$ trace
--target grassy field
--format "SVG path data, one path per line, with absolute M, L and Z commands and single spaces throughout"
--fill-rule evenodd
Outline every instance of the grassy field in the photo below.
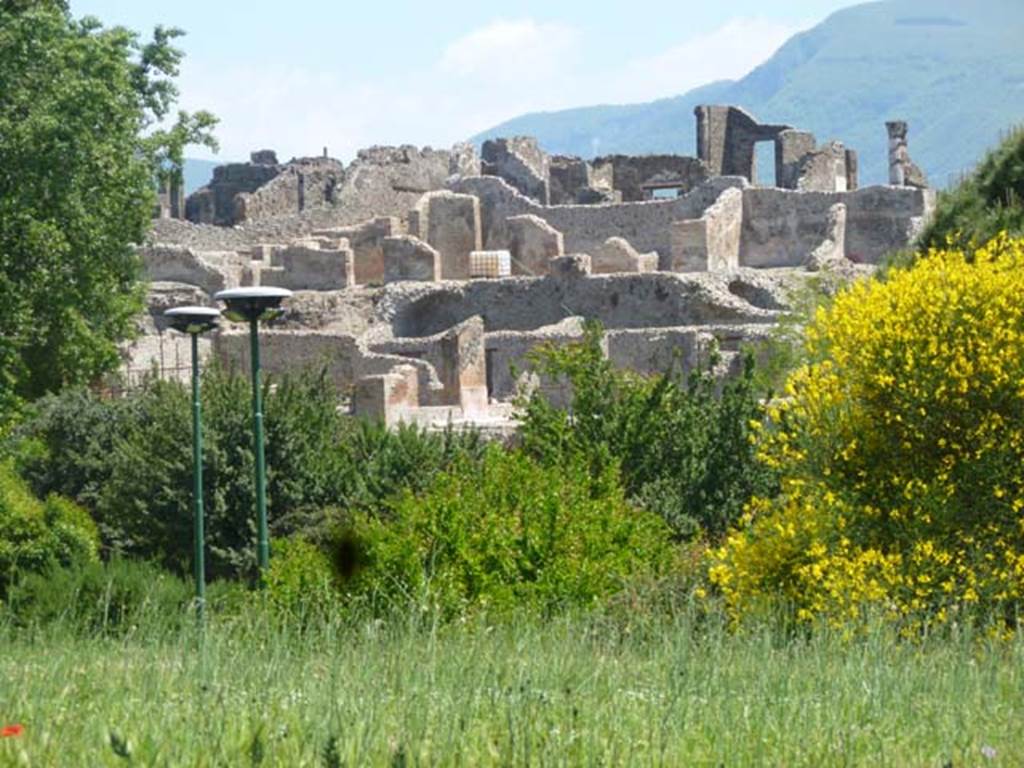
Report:
M 620 617 L 520 621 L 488 626 L 323 625 L 305 633 L 269 624 L 213 622 L 200 649 L 193 631 L 163 634 L 141 631 L 124 639 L 77 639 L 52 629 L 43 637 L 4 631 L 0 670 L 0 724 L 22 723 L 24 735 L 0 740 L 0 765 L 65 766 L 277 766 L 562 765 L 1007 766 L 1024 764 L 1024 639 L 992 644 L 970 636 L 903 644 L 881 630 L 851 642 L 822 632 L 806 638 L 784 638 L 770 631 L 741 635 L 695 626 L 685 617 L 632 626 Z

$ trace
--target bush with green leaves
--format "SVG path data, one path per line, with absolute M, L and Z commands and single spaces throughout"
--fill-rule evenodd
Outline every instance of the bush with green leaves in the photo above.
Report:
M 492 446 L 481 464 L 465 463 L 438 477 L 429 490 L 418 497 L 407 491 L 395 505 L 391 520 L 358 514 L 342 535 L 349 557 L 358 558 L 345 589 L 353 600 L 372 602 L 377 609 L 408 609 L 411 605 L 449 618 L 478 610 L 495 614 L 513 610 L 548 611 L 571 606 L 587 606 L 613 595 L 632 579 L 654 578 L 673 569 L 675 551 L 668 528 L 658 516 L 627 504 L 613 466 L 594 476 L 580 461 L 560 466 L 543 466 L 523 453 Z
M 73 565 L 97 560 L 98 538 L 96 526 L 83 508 L 62 497 L 52 494 L 41 500 L 34 495 L 24 481 L 18 476 L 10 462 L 1 462 L 0 467 L 0 598 L 5 594 L 9 586 L 23 574 L 47 570 L 51 565 Z
M 324 616 L 340 607 L 339 583 L 331 559 L 323 549 L 299 536 L 272 541 L 272 556 L 265 580 L 265 593 L 272 608 L 289 618 L 302 621 Z
M 741 373 L 724 381 L 707 371 L 699 370 L 684 379 L 670 371 L 651 378 L 615 368 L 602 351 L 602 328 L 589 322 L 583 339 L 575 344 L 541 347 L 532 359 L 537 370 L 547 378 L 568 381 L 572 392 L 569 408 L 556 407 L 539 392 L 521 405 L 523 423 L 521 433 L 523 448 L 546 466 L 568 466 L 582 459 L 598 478 L 611 467 L 619 468 L 628 499 L 664 518 L 678 538 L 720 537 L 741 514 L 745 503 L 754 495 L 770 495 L 777 484 L 776 475 L 757 460 L 751 442 L 751 422 L 760 422 L 764 416 L 752 355 L 746 355 Z
M 1011 131 L 1003 141 L 985 156 L 973 172 L 952 189 L 940 193 L 934 216 L 919 240 L 922 250 L 950 245 L 960 248 L 983 245 L 1003 231 L 1015 236 L 1024 235 L 1024 126 Z
M 58 626 L 75 631 L 123 634 L 143 625 L 152 628 L 176 629 L 189 619 L 194 594 L 192 585 L 150 562 L 116 558 L 107 563 L 95 561 L 67 567 L 57 567 L 24 576 L 11 589 L 4 613 L 18 625 L 39 627 Z
M 99 524 L 106 552 L 151 559 L 185 573 L 192 554 L 192 471 L 190 393 L 180 383 L 153 381 L 121 398 L 107 398 L 79 389 L 41 400 L 7 445 L 23 475 L 42 496 L 57 491 L 89 509 Z M 388 498 L 403 488 L 419 491 L 456 458 L 479 456 L 481 439 L 474 433 L 426 434 L 412 427 L 392 433 L 383 427 L 354 420 L 338 412 L 336 389 L 323 375 L 311 371 L 265 384 L 265 421 L 270 533 L 282 538 L 298 531 L 316 540 L 330 520 L 325 510 L 369 509 L 374 514 L 387 514 Z M 208 571 L 212 579 L 253 573 L 255 533 L 250 388 L 247 379 L 213 368 L 204 374 L 204 502 L 207 519 Z

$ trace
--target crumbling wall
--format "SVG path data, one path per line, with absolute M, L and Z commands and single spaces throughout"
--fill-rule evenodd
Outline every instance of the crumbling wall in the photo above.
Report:
M 724 190 L 716 202 L 706 210 L 700 218 L 681 220 L 673 223 L 671 231 L 671 260 L 668 268 L 673 272 L 730 271 L 739 265 L 744 216 L 744 190 L 737 188 Z
M 562 269 L 560 276 L 553 275 L 543 278 L 513 278 L 497 281 L 485 280 L 454 284 L 396 284 L 386 299 L 388 323 L 395 338 L 417 338 L 437 334 L 476 315 L 483 316 L 487 333 L 502 331 L 531 331 L 558 323 L 571 315 L 598 319 L 609 329 L 672 327 L 710 323 L 768 323 L 778 318 L 775 310 L 752 303 L 749 296 L 730 291 L 728 274 L 685 275 L 670 273 L 591 275 Z M 573 261 L 572 255 L 556 261 Z
M 413 233 L 441 254 L 441 278 L 447 280 L 464 280 L 469 278 L 469 254 L 482 249 L 480 202 L 475 196 L 443 190 L 425 194 L 416 205 Z
M 792 126 L 762 124 L 741 108 L 732 106 L 702 105 L 695 108 L 697 123 L 697 154 L 713 176 L 742 176 L 753 183 L 757 178 L 755 145 L 762 141 L 776 141 L 780 134 Z
M 508 138 L 501 138 L 485 141 L 482 147 L 482 173 L 503 179 L 525 196 L 543 205 L 550 204 L 549 172 L 550 157 L 541 150 L 535 138 L 523 136 Z
M 514 275 L 531 275 L 540 276 L 548 273 L 550 260 L 564 254 L 564 240 L 563 235 L 538 216 L 530 214 L 506 218 L 506 224 L 509 234 L 509 249 L 512 261 L 512 271 Z
M 146 279 L 155 282 L 173 282 L 197 286 L 210 295 L 223 289 L 252 284 L 252 274 L 246 269 L 244 257 L 232 251 L 197 251 L 182 245 L 157 243 L 143 247 L 139 251 Z
M 888 187 L 870 187 L 847 193 L 804 192 L 776 189 L 750 188 L 743 191 L 744 213 L 740 265 L 753 267 L 802 266 L 816 249 L 832 237 L 831 208 L 841 203 L 846 205 L 845 256 L 854 262 L 875 264 L 892 251 L 906 246 L 917 234 L 934 207 L 934 193 L 929 190 Z
M 491 177 L 478 177 L 458 180 L 451 185 L 452 190 L 475 195 L 480 198 L 484 247 L 491 250 L 511 249 L 511 233 L 507 222 L 510 217 L 530 214 L 538 217 L 563 234 L 565 252 L 589 253 L 599 248 L 611 237 L 625 237 L 639 252 L 657 252 L 662 260 L 668 260 L 671 250 L 671 224 L 679 219 L 698 218 L 717 198 L 723 189 L 744 185 L 744 180 L 733 177 L 708 180 L 683 198 L 645 202 L 600 205 L 542 206 L 522 195 L 502 180 Z
M 425 361 L 370 351 L 366 344 L 353 336 L 324 331 L 263 329 L 260 335 L 260 352 L 262 368 L 268 376 L 278 376 L 305 371 L 322 371 L 337 389 L 344 393 L 350 392 L 359 379 L 368 376 L 388 374 L 397 366 L 408 365 L 416 368 L 421 385 L 428 391 L 440 391 L 441 383 L 434 369 Z M 225 368 L 230 370 L 249 371 L 250 344 L 248 331 L 228 327 L 213 337 L 213 353 Z
M 580 196 L 590 194 L 593 190 L 591 164 L 579 157 L 556 155 L 550 158 L 549 169 L 549 202 L 553 205 L 570 204 L 581 202 Z
M 649 155 L 639 156 L 612 155 L 596 158 L 593 162 L 594 170 L 602 179 L 610 176 L 612 189 L 620 193 L 622 202 L 636 202 L 652 199 L 655 188 L 676 188 L 685 194 L 700 185 L 710 177 L 709 169 L 704 162 L 697 158 L 678 155 Z
M 185 216 L 190 222 L 222 226 L 232 226 L 237 222 L 236 197 L 243 193 L 253 193 L 283 173 L 284 167 L 277 162 L 276 155 L 264 151 L 253 153 L 251 162 L 226 164 L 215 168 L 210 183 L 192 194 L 186 199 Z
M 270 257 L 270 264 L 260 270 L 260 284 L 296 290 L 308 290 L 327 291 L 346 289 L 355 286 L 354 258 L 347 240 L 341 240 L 330 245 L 318 239 L 310 239 L 285 246 L 273 248 Z
M 405 234 L 397 216 L 380 216 L 353 226 L 328 228 L 314 231 L 313 236 L 347 240 L 353 252 L 355 268 L 355 280 L 358 285 L 382 284 L 385 276 L 385 266 L 383 241 L 387 238 Z
M 250 221 L 297 214 L 311 208 L 321 208 L 334 204 L 338 186 L 342 184 L 345 174 L 342 162 L 329 158 L 303 158 L 292 161 L 282 168 L 281 173 L 255 191 L 239 193 L 235 201 L 234 224 L 242 224 Z

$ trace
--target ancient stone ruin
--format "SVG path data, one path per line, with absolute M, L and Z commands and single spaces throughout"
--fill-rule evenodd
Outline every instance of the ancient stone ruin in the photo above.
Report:
M 395 422 L 507 424 L 514 396 L 525 387 L 540 387 L 553 398 L 565 397 L 561 382 L 536 380 L 528 371 L 527 354 L 542 343 L 579 339 L 585 318 L 599 319 L 607 330 L 606 353 L 616 365 L 647 373 L 702 365 L 716 348 L 728 368 L 742 343 L 764 337 L 786 310 L 791 287 L 822 269 L 857 275 L 913 240 L 934 207 L 934 195 L 907 154 L 905 123 L 890 123 L 892 184 L 859 189 L 856 153 L 835 140 L 821 145 L 812 134 L 784 125 L 764 125 L 736 106 L 697 107 L 697 156 L 611 156 L 592 159 L 548 155 L 533 138 L 511 137 L 447 150 L 377 147 L 362 151 L 349 166 L 324 156 L 281 163 L 272 151 L 253 152 L 251 162 L 218 167 L 210 184 L 177 204 L 167 200 L 141 253 L 152 288 L 141 337 L 125 354 L 129 382 L 153 370 L 166 377 L 187 375 L 186 341 L 166 332 L 161 312 L 175 303 L 211 304 L 215 291 L 234 286 L 273 285 L 295 290 L 286 316 L 263 334 L 265 365 L 271 372 L 322 366 L 356 414 Z M 202 341 L 204 353 L 233 365 L 248 365 L 245 329 L 227 329 Z M 773 143 L 776 186 L 757 186 L 756 145 Z

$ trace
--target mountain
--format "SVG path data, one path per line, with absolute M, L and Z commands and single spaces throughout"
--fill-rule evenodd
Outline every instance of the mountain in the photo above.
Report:
M 885 120 L 904 119 L 910 123 L 909 150 L 935 186 L 946 186 L 971 167 L 1014 126 L 1024 121 L 1024 1 L 1012 0 L 887 0 L 841 9 L 814 28 L 791 38 L 767 61 L 740 80 L 716 82 L 675 97 L 643 104 L 589 107 L 517 117 L 476 136 L 474 140 L 521 134 L 536 136 L 549 152 L 591 157 L 598 154 L 670 152 L 695 155 L 694 107 L 703 103 L 742 105 L 763 123 L 784 123 L 814 132 L 820 143 L 834 138 L 859 151 L 862 184 L 881 183 L 888 179 Z
M 228 161 L 212 161 L 192 159 L 186 158 L 184 164 L 184 171 L 185 191 L 186 195 L 190 194 L 206 184 L 211 180 L 214 168 Z

